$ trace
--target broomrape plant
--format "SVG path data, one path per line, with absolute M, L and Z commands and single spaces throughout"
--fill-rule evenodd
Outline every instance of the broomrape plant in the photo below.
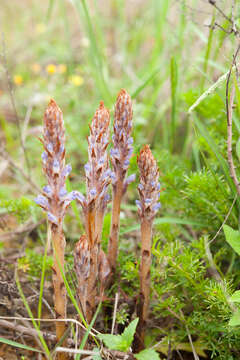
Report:
M 101 101 L 91 122 L 88 140 L 88 161 L 85 165 L 86 195 L 76 191 L 67 194 L 65 183 L 71 169 L 71 165 L 65 165 L 65 139 L 62 112 L 53 100 L 50 101 L 44 116 L 43 144 L 44 150 L 42 155 L 43 171 L 47 179 L 47 184 L 43 189 L 42 194 L 37 197 L 35 201 L 48 214 L 48 225 L 50 229 L 54 256 L 53 277 L 54 295 L 56 318 L 66 319 L 66 291 L 63 279 L 64 267 L 65 238 L 63 232 L 63 222 L 66 211 L 72 200 L 77 200 L 82 209 L 84 220 L 85 233 L 80 236 L 80 240 L 76 243 L 74 251 L 74 263 L 78 284 L 77 293 L 81 309 L 88 324 L 93 318 L 97 305 L 103 298 L 104 290 L 113 283 L 117 260 L 121 202 L 129 184 L 136 179 L 134 173 L 126 178 L 130 159 L 133 153 L 132 122 L 132 104 L 130 96 L 125 90 L 121 90 L 117 98 L 115 107 L 114 122 L 113 146 L 110 152 L 110 158 L 108 153 L 110 116 L 109 111 Z M 137 303 L 137 314 L 139 318 L 134 347 L 138 351 L 144 348 L 144 336 L 148 313 L 150 286 L 151 242 L 153 220 L 160 205 L 158 201 L 160 188 L 159 179 L 159 171 L 155 160 L 148 145 L 141 150 L 137 159 L 140 175 L 140 183 L 138 187 L 140 199 L 136 201 L 141 225 L 141 239 L 142 243 L 140 275 L 140 292 Z M 104 216 L 107 206 L 110 201 L 109 187 L 112 183 L 112 217 L 107 256 L 101 247 L 102 231 Z M 56 322 L 56 329 L 57 341 L 61 339 L 66 329 L 64 322 Z M 58 353 L 58 359 L 66 359 L 66 354 Z M 109 164 L 111 158 L 112 170 Z

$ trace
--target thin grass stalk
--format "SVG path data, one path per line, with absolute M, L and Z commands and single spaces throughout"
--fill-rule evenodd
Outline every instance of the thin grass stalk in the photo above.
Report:
M 159 172 L 156 161 L 154 158 L 148 145 L 145 145 L 140 152 L 137 160 L 140 173 L 140 182 L 138 189 L 140 200 L 135 201 L 138 207 L 138 212 L 141 223 L 141 254 L 140 277 L 140 292 L 137 307 L 137 316 L 139 317 L 134 344 L 134 351 L 141 351 L 144 347 L 144 339 L 145 331 L 148 315 L 150 295 L 150 279 L 151 257 L 151 244 L 153 220 L 157 212 L 160 207 L 160 203 L 158 202 L 160 191 L 159 176 Z
M 43 144 L 44 150 L 42 155 L 43 165 L 43 171 L 46 176 L 48 184 L 43 188 L 42 194 L 35 199 L 36 203 L 48 214 L 48 225 L 50 228 L 54 259 L 53 270 L 54 306 L 57 319 L 66 319 L 66 290 L 64 284 L 62 273 L 64 271 L 65 237 L 63 231 L 63 222 L 66 211 L 71 202 L 75 197 L 75 192 L 67 193 L 66 188 L 66 179 L 72 169 L 69 164 L 65 166 L 65 132 L 63 118 L 61 110 L 57 105 L 54 100 L 51 100 L 44 115 L 43 139 L 40 139 Z M 66 327 L 65 322 L 56 322 L 56 332 L 58 343 L 65 333 Z M 67 354 L 59 353 L 57 356 L 59 360 L 63 360 L 67 359 Z
M 119 225 L 120 221 L 120 209 L 122 198 L 126 190 L 129 183 L 135 180 L 135 174 L 132 175 L 125 180 L 126 175 L 129 167 L 129 161 L 133 152 L 133 148 L 132 146 L 133 140 L 131 136 L 132 128 L 132 102 L 128 93 L 123 88 L 118 95 L 115 107 L 114 123 L 113 147 L 111 150 L 111 159 L 113 167 L 114 177 L 112 182 L 113 190 L 113 198 L 112 213 L 110 237 L 108 247 L 108 257 L 112 272 L 112 276 L 115 273 L 117 260 L 118 250 Z

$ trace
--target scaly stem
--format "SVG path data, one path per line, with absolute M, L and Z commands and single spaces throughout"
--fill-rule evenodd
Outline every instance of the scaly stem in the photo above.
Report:
M 113 190 L 113 196 L 112 215 L 111 230 L 109 242 L 108 247 L 108 258 L 112 272 L 112 274 L 114 274 L 116 270 L 116 266 L 118 253 L 118 237 L 119 233 L 120 213 L 120 209 L 123 190 L 123 184 L 122 180 L 118 180 L 116 183 L 116 187 L 114 192 Z
M 144 340 L 145 328 L 148 315 L 149 302 L 150 294 L 150 278 L 151 256 L 151 248 L 152 226 L 152 222 L 144 219 L 141 223 L 141 255 L 140 278 L 140 293 L 139 302 L 137 308 L 137 316 L 139 317 L 139 321 L 136 332 L 136 342 L 135 346 L 138 348 L 134 350 L 141 351 L 144 347 Z
M 148 145 L 145 145 L 141 150 L 139 156 L 137 157 L 137 161 L 140 173 L 140 182 L 138 186 L 138 189 L 140 200 L 136 200 L 136 202 L 141 223 L 141 255 L 140 278 L 140 292 L 137 307 L 137 314 L 139 318 L 134 344 L 134 351 L 138 352 L 144 348 L 144 337 L 148 314 L 150 289 L 150 278 L 151 256 L 151 242 L 153 221 L 156 214 L 161 205 L 158 201 L 160 193 L 159 172 L 156 161 L 154 158 Z
M 96 299 L 97 293 L 97 289 L 98 267 L 98 247 L 96 243 L 96 213 L 95 209 L 89 209 L 87 216 L 87 221 L 86 228 L 89 230 L 87 235 L 90 251 L 90 270 L 87 285 L 87 291 L 86 312 L 86 316 L 88 323 L 90 323 L 94 314 L 95 310 Z
M 65 242 L 65 238 L 61 227 L 59 228 L 55 225 L 51 223 L 51 236 L 53 247 L 54 253 L 53 276 L 54 298 L 54 306 L 56 314 L 56 319 L 66 319 L 66 291 L 60 268 L 64 271 L 64 260 Z M 57 341 L 60 341 L 65 332 L 66 328 L 65 322 L 56 322 L 56 333 Z M 58 353 L 58 360 L 66 360 L 68 357 L 66 353 Z

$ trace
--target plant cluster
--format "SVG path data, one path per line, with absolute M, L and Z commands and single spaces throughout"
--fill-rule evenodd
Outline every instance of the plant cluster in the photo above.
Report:
M 114 124 L 113 147 L 110 152 L 113 171 L 111 170 L 108 156 L 110 114 L 102 102 L 95 113 L 90 128 L 90 134 L 88 138 L 88 162 L 85 166 L 86 190 L 86 196 L 76 190 L 68 193 L 66 189 L 66 179 L 71 170 L 71 165 L 65 165 L 65 132 L 62 113 L 55 102 L 51 99 L 44 116 L 43 144 L 44 150 L 42 154 L 43 170 L 47 179 L 47 184 L 43 189 L 42 193 L 34 200 L 47 214 L 54 256 L 53 275 L 54 299 L 56 318 L 64 320 L 67 316 L 66 309 L 66 291 L 64 279 L 65 240 L 63 230 L 63 221 L 66 211 L 72 200 L 76 200 L 80 203 L 83 212 L 85 232 L 77 243 L 74 250 L 74 263 L 78 284 L 77 293 L 83 317 L 88 324 L 93 320 L 97 304 L 102 301 L 107 284 L 112 281 L 116 271 L 118 248 L 118 238 L 120 218 L 120 204 L 129 184 L 135 180 L 135 175 L 131 175 L 125 179 L 133 152 L 131 132 L 132 128 L 132 106 L 131 99 L 125 90 L 120 90 L 115 107 Z M 150 288 L 151 245 L 153 221 L 160 206 L 158 201 L 160 193 L 159 171 L 155 160 L 147 144 L 140 152 L 137 160 L 140 174 L 140 183 L 138 187 L 140 199 L 136 201 L 140 220 L 142 237 L 141 244 L 140 291 L 137 309 L 136 334 L 134 347 L 137 353 L 144 348 L 144 335 L 148 317 Z M 102 231 L 105 211 L 110 198 L 108 188 L 111 183 L 113 188 L 113 198 L 111 232 L 108 250 L 107 256 L 101 247 Z M 62 339 L 66 329 L 64 321 L 56 323 L 56 334 L 58 341 Z M 67 354 L 59 353 L 59 359 L 65 359 Z

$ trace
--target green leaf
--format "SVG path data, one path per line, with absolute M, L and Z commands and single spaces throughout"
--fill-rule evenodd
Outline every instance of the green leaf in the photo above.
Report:
M 103 360 L 101 356 L 100 357 L 100 353 L 99 353 L 95 355 L 93 355 L 92 360 Z M 99 350 L 96 346 L 93 350 L 95 352 L 99 352 Z
M 102 334 L 99 334 L 98 336 L 100 340 L 102 340 L 109 350 L 116 350 L 123 351 L 123 352 L 128 350 L 128 345 L 126 341 L 126 340 L 123 339 L 121 335 Z
M 236 153 L 238 157 L 239 161 L 240 159 L 240 138 L 239 138 L 236 145 Z
M 226 240 L 229 244 L 235 251 L 239 256 L 240 254 L 240 232 L 237 230 L 232 229 L 230 226 L 226 225 L 223 226 L 223 227 Z
M 229 326 L 239 326 L 240 324 L 240 312 L 238 311 L 234 313 L 229 322 Z
M 138 360 L 160 360 L 159 354 L 154 350 L 152 349 L 146 349 L 137 354 L 134 354 L 134 357 Z
M 26 349 L 24 350 L 32 351 L 36 352 L 43 353 L 43 352 L 39 350 L 23 344 L 7 339 L 0 337 L 0 342 L 5 344 L 19 348 Z
M 125 340 L 128 345 L 128 349 L 130 347 L 133 340 L 136 329 L 137 324 L 139 319 L 137 318 L 131 322 L 124 330 L 124 331 L 121 336 Z
M 103 334 L 99 334 L 98 336 L 105 344 L 110 350 L 117 350 L 125 352 L 127 352 L 132 343 L 136 328 L 138 322 L 138 318 L 137 318 L 131 322 L 125 329 L 122 335 Z
M 230 301 L 238 303 L 240 303 L 240 290 L 237 290 L 237 292 L 236 290 L 230 298 Z

